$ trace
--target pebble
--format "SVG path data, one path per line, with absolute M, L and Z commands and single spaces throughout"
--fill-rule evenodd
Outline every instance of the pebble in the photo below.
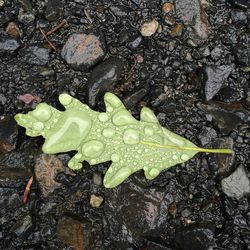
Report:
M 130 11 L 131 13 L 131 9 L 123 5 L 114 5 L 110 7 L 111 11 L 113 12 L 115 16 L 120 17 L 125 17 L 127 16 Z
M 178 22 L 171 30 L 171 35 L 172 37 L 176 37 L 181 36 L 183 31 L 183 27 L 182 24 L 178 24 Z
M 0 39 L 0 56 L 10 55 L 14 55 L 19 48 L 20 48 L 21 44 L 19 40 L 15 38 L 6 36 L 1 36 Z
M 205 250 L 209 250 L 211 246 L 215 243 L 213 243 L 214 233 L 215 230 L 213 225 L 211 223 L 207 222 L 203 222 L 198 223 L 195 223 L 182 228 L 181 228 L 179 232 L 177 230 L 175 241 L 180 248 L 180 249 L 187 250 L 189 249 L 196 250 L 200 249 Z
M 34 16 L 33 12 L 29 12 L 29 11 L 27 12 L 22 9 L 24 8 L 20 8 L 18 16 L 18 20 L 19 22 L 24 24 L 27 25 L 28 25 L 34 22 L 35 18 L 35 14 Z
M 124 65 L 123 61 L 117 57 L 111 57 L 98 65 L 94 68 L 89 77 L 88 82 L 88 102 L 91 107 L 94 107 L 101 96 L 105 93 L 109 91 L 112 91 L 117 83 L 122 73 Z
M 227 196 L 235 198 L 239 200 L 240 199 L 245 195 L 250 193 L 250 181 L 248 177 L 247 173 L 243 166 L 239 166 L 235 171 L 235 172 L 228 177 L 222 180 L 221 183 L 222 189 L 223 191 Z
M 46 19 L 50 21 L 54 21 L 58 19 L 62 16 L 63 10 L 63 1 L 59 0 L 47 0 L 46 7 L 45 15 Z
M 200 141 L 202 146 L 204 146 L 209 143 L 210 143 L 217 137 L 217 133 L 216 132 L 213 128 L 207 127 L 203 127 L 200 133 L 199 133 L 198 137 Z
M 23 61 L 28 64 L 32 65 L 36 65 L 40 66 L 45 65 L 49 62 L 50 56 L 49 57 L 50 49 L 45 48 L 36 46 L 37 45 L 31 45 L 29 46 L 24 48 L 19 51 L 19 53 Z
M 15 22 L 9 22 L 6 29 L 6 33 L 11 36 L 17 38 L 21 36 L 21 34 L 20 30 L 18 26 Z
M 194 38 L 197 38 L 196 37 L 201 40 L 205 40 L 208 38 L 209 34 L 210 26 L 208 21 L 207 16 L 201 4 L 201 1 L 197 0 L 176 0 L 175 3 L 175 9 L 178 17 L 183 21 L 185 25 L 189 26 L 193 29 Z
M 249 45 L 239 44 L 237 45 L 233 48 L 233 51 L 237 62 L 241 65 L 245 67 L 250 67 L 250 47 Z
M 95 33 L 97 32 L 93 32 L 88 34 L 84 33 L 80 33 L 72 34 L 68 39 L 64 45 L 62 49 L 61 54 L 62 58 L 66 61 L 68 65 L 74 69 L 79 70 L 85 70 L 91 68 L 103 59 L 106 53 L 106 47 L 104 37 L 100 34 Z
M 129 48 L 134 50 L 135 49 L 141 45 L 143 38 L 139 35 L 133 35 L 129 40 L 127 45 L 128 45 Z
M 168 13 L 172 11 L 174 6 L 172 3 L 169 3 L 167 2 L 162 5 L 162 9 L 163 13 L 167 14 Z
M 146 22 L 142 24 L 140 31 L 142 36 L 147 37 L 149 37 L 156 33 L 156 32 L 158 28 L 159 24 L 154 18 L 152 21 Z
M 91 243 L 93 239 L 92 240 L 91 231 L 92 227 L 90 222 L 86 220 L 85 221 L 81 221 L 74 218 L 72 218 L 76 216 L 69 217 L 71 216 L 65 216 L 61 218 L 60 218 L 57 225 L 57 237 L 63 242 L 67 245 L 71 247 L 75 250 L 91 249 Z
M 0 153 L 7 153 L 11 151 L 15 148 L 17 142 L 18 134 L 18 128 L 17 124 L 14 119 L 13 116 L 0 116 Z
M 98 196 L 94 194 L 92 194 L 90 198 L 90 205 L 94 208 L 99 208 L 103 202 L 103 200 L 104 200 L 102 196 Z
M 102 185 L 103 177 L 101 173 L 99 172 L 94 172 L 93 175 L 93 183 L 98 186 L 101 186 Z
M 236 9 L 238 10 L 232 10 L 231 15 L 232 23 L 236 25 L 237 27 L 245 25 L 247 22 L 247 16 L 244 11 L 240 10 Z
M 226 82 L 228 77 L 233 70 L 235 65 L 231 64 L 229 65 L 223 65 L 219 66 L 213 65 L 207 65 L 203 67 L 202 72 L 201 80 L 203 84 L 204 88 L 205 101 L 206 100 L 211 100 L 218 92 L 221 88 Z
M 31 216 L 30 215 L 26 215 L 26 216 L 17 221 L 11 228 L 10 231 L 14 233 L 15 233 L 18 238 L 27 238 L 33 231 L 34 227 Z
M 61 184 L 55 181 L 55 179 L 58 173 L 65 171 L 65 169 L 62 163 L 57 157 L 53 155 L 41 154 L 36 160 L 34 171 L 36 176 L 36 180 L 37 180 L 41 189 L 43 196 L 46 197 L 51 193 L 57 188 L 61 186 Z

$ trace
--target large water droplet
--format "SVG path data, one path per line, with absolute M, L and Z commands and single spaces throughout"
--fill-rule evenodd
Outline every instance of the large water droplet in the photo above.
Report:
M 82 153 L 86 156 L 90 158 L 96 157 L 102 154 L 104 150 L 104 144 L 102 142 L 95 140 L 91 140 L 93 141 L 89 141 L 85 143 L 82 147 Z
M 118 154 L 112 154 L 111 156 L 111 160 L 114 162 L 118 162 L 120 158 Z
M 187 154 L 182 154 L 181 156 L 181 160 L 186 161 L 190 158 Z
M 153 176 L 153 178 L 159 175 L 160 171 L 158 169 L 154 168 L 152 169 L 151 169 L 149 173 L 152 178 Z
M 125 130 L 125 131 L 123 135 L 123 140 L 125 144 L 135 144 L 139 143 L 140 139 L 139 134 L 139 132 L 133 129 L 129 129 Z
M 109 138 L 110 138 L 114 137 L 115 133 L 115 130 L 111 128 L 105 128 L 102 133 L 104 137 Z
M 105 122 L 108 121 L 109 117 L 106 113 L 100 113 L 98 117 L 98 118 L 101 122 Z
M 69 95 L 65 93 L 60 95 L 59 96 L 59 100 L 63 105 L 67 106 L 71 103 L 73 98 Z
M 178 158 L 178 156 L 174 154 L 172 157 L 173 160 L 177 160 Z
M 33 126 L 33 129 L 37 131 L 42 130 L 43 130 L 44 126 L 45 125 L 41 122 L 34 122 L 32 128 Z

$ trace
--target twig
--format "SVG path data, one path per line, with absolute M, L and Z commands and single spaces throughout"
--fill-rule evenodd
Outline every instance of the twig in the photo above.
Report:
M 30 189 L 33 181 L 33 176 L 31 176 L 27 184 L 24 192 L 23 199 L 22 198 L 23 202 L 23 203 L 27 203 L 29 194 L 30 193 Z
M 60 29 L 66 24 L 68 23 L 66 22 L 68 21 L 64 20 L 62 22 L 51 30 L 46 33 L 46 35 L 47 37 L 54 33 Z
M 57 51 L 57 50 L 55 46 L 53 44 L 48 38 L 43 30 L 39 27 L 39 29 L 41 33 L 46 40 L 49 44 L 51 47 L 51 48 L 55 50 L 56 53 Z
M 85 7 L 84 12 L 87 18 L 90 23 L 93 23 L 93 21 L 90 16 L 86 8 Z

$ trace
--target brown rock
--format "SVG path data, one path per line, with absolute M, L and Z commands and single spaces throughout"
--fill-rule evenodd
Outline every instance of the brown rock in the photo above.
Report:
M 178 24 L 178 23 L 172 28 L 171 32 L 171 36 L 175 37 L 180 36 L 181 36 L 183 29 L 183 28 L 182 24 Z
M 42 154 L 36 159 L 35 170 L 36 180 L 38 181 L 42 192 L 43 196 L 47 196 L 62 184 L 59 183 L 54 180 L 58 173 L 61 172 L 66 171 L 66 169 L 63 165 L 61 161 L 55 156 L 53 155 Z
M 103 201 L 103 197 L 94 195 L 95 194 L 92 194 L 90 200 L 90 205 L 95 208 L 96 208 L 100 207 Z
M 91 235 L 91 224 L 88 222 L 83 222 L 73 218 L 66 216 L 59 220 L 57 227 L 57 234 L 58 238 L 64 242 L 66 244 L 76 250 L 85 250 L 90 249 Z
M 68 65 L 77 70 L 83 70 L 88 69 L 92 67 L 103 59 L 106 53 L 106 48 L 104 38 L 101 34 L 92 33 L 88 34 L 82 33 L 77 34 L 73 34 L 69 37 L 67 41 L 63 47 L 61 53 L 62 58 L 66 61 Z
M 163 13 L 167 14 L 168 13 L 172 11 L 173 9 L 173 5 L 174 4 L 170 3 L 167 2 L 163 4 L 162 9 Z
M 15 22 L 9 22 L 7 27 L 6 29 L 6 33 L 13 37 L 17 38 L 21 36 L 21 33 L 19 28 Z

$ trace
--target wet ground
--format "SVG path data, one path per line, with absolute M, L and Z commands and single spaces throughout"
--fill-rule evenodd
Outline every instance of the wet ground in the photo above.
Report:
M 0 201 L 0 249 L 136 249 L 140 250 L 209 249 L 250 249 L 249 171 L 250 167 L 250 92 L 249 83 L 250 61 L 250 2 L 246 0 L 224 0 L 206 1 L 192 0 L 158 1 L 146 0 L 114 1 L 78 0 L 70 1 L 0 0 Z M 34 109 L 37 103 L 43 101 L 61 109 L 57 98 L 60 93 L 67 92 L 98 110 L 104 110 L 103 95 L 106 91 L 112 91 L 120 97 L 137 119 L 141 109 L 145 104 L 154 111 L 162 125 L 203 147 L 221 147 L 234 149 L 235 155 L 216 155 L 200 154 L 184 164 L 171 168 L 152 181 L 147 181 L 142 172 L 136 173 L 117 188 L 105 189 L 101 181 L 110 163 L 90 167 L 87 163 L 80 172 L 70 171 L 65 165 L 73 154 L 45 155 L 41 152 L 42 138 L 25 137 L 24 130 L 16 125 L 13 115 Z M 28 196 L 23 200 L 24 190 L 31 176 L 35 176 Z

